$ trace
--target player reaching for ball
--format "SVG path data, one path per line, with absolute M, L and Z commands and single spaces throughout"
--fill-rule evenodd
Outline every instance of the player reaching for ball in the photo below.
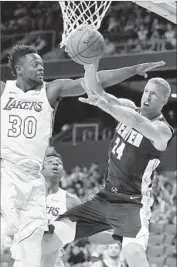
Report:
M 167 102 L 171 92 L 171 88 L 167 81 L 161 78 L 151 78 L 145 86 L 141 101 L 140 109 L 131 101 L 127 99 L 119 99 L 105 92 L 100 84 L 96 71 L 97 67 L 92 65 L 86 67 L 84 87 L 88 94 L 88 99 L 80 98 L 81 102 L 96 106 L 100 108 L 109 114 L 118 121 L 114 136 L 109 149 L 109 155 L 108 166 L 106 176 L 106 184 L 103 190 L 98 193 L 93 200 L 77 207 L 66 213 L 65 216 L 73 221 L 86 220 L 94 226 L 95 221 L 102 226 L 102 220 L 115 229 L 114 236 L 118 235 L 123 237 L 123 252 L 129 267 L 149 267 L 145 252 L 147 245 L 149 233 L 148 227 L 151 216 L 151 207 L 153 203 L 152 194 L 151 196 L 153 174 L 160 162 L 162 156 L 166 150 L 173 135 L 173 129 L 166 121 L 161 112 L 163 107 Z M 102 213 L 105 208 L 105 214 Z
M 45 185 L 44 180 L 40 173 L 42 165 L 52 132 L 52 125 L 55 107 L 61 98 L 65 97 L 81 95 L 85 93 L 81 85 L 82 79 L 73 80 L 69 79 L 58 79 L 48 83 L 43 81 L 44 73 L 44 67 L 42 59 L 34 47 L 25 45 L 17 45 L 9 52 L 9 64 L 15 79 L 5 83 L 1 82 L 1 113 L 3 126 L 1 129 L 1 211 L 9 224 L 10 230 L 13 234 L 17 234 L 20 247 L 22 266 L 29 267 L 39 267 L 41 259 L 41 242 L 43 233 L 47 228 L 47 216 L 45 206 Z M 144 75 L 148 71 L 157 67 L 163 66 L 165 62 L 156 62 L 152 63 L 146 63 L 120 69 L 102 71 L 98 72 L 99 79 L 103 88 L 116 84 L 136 74 Z

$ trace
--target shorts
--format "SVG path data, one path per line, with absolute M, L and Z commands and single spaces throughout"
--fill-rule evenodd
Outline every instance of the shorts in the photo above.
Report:
M 6 219 L 9 225 L 9 234 L 13 235 L 18 233 L 18 238 L 19 242 L 33 233 L 36 229 L 47 230 L 47 228 L 46 196 L 45 180 L 41 173 L 34 170 L 33 166 L 29 166 L 28 168 L 12 164 L 12 163 L 6 160 L 2 160 L 1 163 L 1 210 L 2 214 Z
M 77 240 L 88 237 L 97 233 L 105 230 L 114 229 L 113 239 L 122 241 L 123 237 L 123 245 L 134 239 L 140 238 L 142 242 L 135 242 L 141 244 L 145 248 L 146 248 L 148 237 L 148 221 L 146 217 L 146 214 L 142 212 L 142 204 L 131 202 L 129 195 L 122 193 L 112 193 L 102 190 L 92 199 L 80 205 L 73 208 L 62 215 L 58 218 L 62 218 L 66 217 L 73 221 L 77 222 L 75 240 Z M 145 216 L 142 218 L 143 213 Z

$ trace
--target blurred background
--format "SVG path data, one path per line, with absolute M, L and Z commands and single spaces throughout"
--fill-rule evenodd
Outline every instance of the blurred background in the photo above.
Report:
M 154 183 L 154 195 L 155 201 L 150 229 L 151 233 L 148 250 L 148 256 L 153 267 L 172 267 L 176 265 L 176 144 L 177 108 L 176 75 L 176 40 L 177 34 L 176 25 L 162 17 L 143 8 L 129 1 L 125 2 L 114 1 L 111 5 L 102 22 L 100 30 L 105 39 L 106 46 L 104 58 L 100 62 L 99 70 L 119 68 L 150 61 L 166 60 L 166 66 L 149 73 L 149 78 L 158 76 L 167 79 L 171 86 L 172 92 L 168 103 L 164 108 L 163 112 L 166 119 L 175 130 L 175 135 L 158 169 Z M 83 200 L 88 200 L 104 184 L 103 175 L 107 160 L 108 146 L 113 135 L 116 122 L 113 118 L 100 110 L 83 104 L 75 97 L 62 99 L 58 107 L 56 114 L 53 133 L 53 143 L 56 149 L 62 156 L 66 172 L 65 176 L 62 181 L 62 187 L 70 192 L 78 195 Z M 28 1 L 2 1 L 1 6 L 1 76 L 2 82 L 13 78 L 7 65 L 7 54 L 13 45 L 22 43 L 35 46 L 44 60 L 45 72 L 45 80 L 49 81 L 59 78 L 80 78 L 84 72 L 83 67 L 70 60 L 65 51 L 59 47 L 63 29 L 63 23 L 61 11 L 58 2 Z M 83 241 L 66 247 L 64 255 L 65 266 L 93 266 L 93 262 L 103 262 L 105 246 L 93 246 Z M 122 83 L 106 89 L 117 97 L 129 98 L 139 105 L 142 92 L 147 80 L 138 75 Z M 1 254 L 1 267 L 10 267 L 11 261 L 9 251 L 12 239 L 8 236 L 6 242 L 2 247 Z M 56 266 L 60 266 L 59 260 Z

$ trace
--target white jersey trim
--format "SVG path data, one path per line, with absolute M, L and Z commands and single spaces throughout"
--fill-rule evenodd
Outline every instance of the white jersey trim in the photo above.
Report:
M 143 236 L 147 236 L 145 244 L 145 248 L 147 248 L 147 244 L 149 236 L 149 224 L 152 214 L 151 208 L 154 202 L 154 200 L 151 193 L 152 189 L 151 187 L 150 189 L 151 180 L 151 176 L 153 172 L 157 167 L 159 165 L 160 161 L 159 159 L 153 159 L 149 161 L 142 177 L 142 181 L 141 190 L 142 197 L 141 202 L 143 206 L 142 207 L 140 210 L 141 228 L 136 237 L 136 238 L 140 238 L 143 234 Z
M 123 237 L 122 247 L 123 247 L 130 243 L 135 243 L 140 245 L 146 250 L 147 248 L 149 236 L 149 224 L 152 214 L 151 210 L 151 206 L 152 206 L 154 201 L 151 195 L 151 190 L 150 186 L 151 182 L 151 178 L 152 172 L 156 169 L 160 162 L 160 160 L 158 159 L 154 159 L 149 161 L 143 175 L 142 180 L 141 192 L 142 196 L 141 203 L 142 203 L 142 207 L 140 210 L 141 229 L 140 230 L 137 234 L 135 238 Z

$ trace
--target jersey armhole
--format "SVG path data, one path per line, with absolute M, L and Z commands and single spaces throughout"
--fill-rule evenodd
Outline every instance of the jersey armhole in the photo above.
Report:
M 55 111 L 55 108 L 52 107 L 49 101 L 47 94 L 47 84 L 45 81 L 42 88 L 42 91 L 44 91 L 45 97 L 48 104 L 48 105 L 52 111 Z

